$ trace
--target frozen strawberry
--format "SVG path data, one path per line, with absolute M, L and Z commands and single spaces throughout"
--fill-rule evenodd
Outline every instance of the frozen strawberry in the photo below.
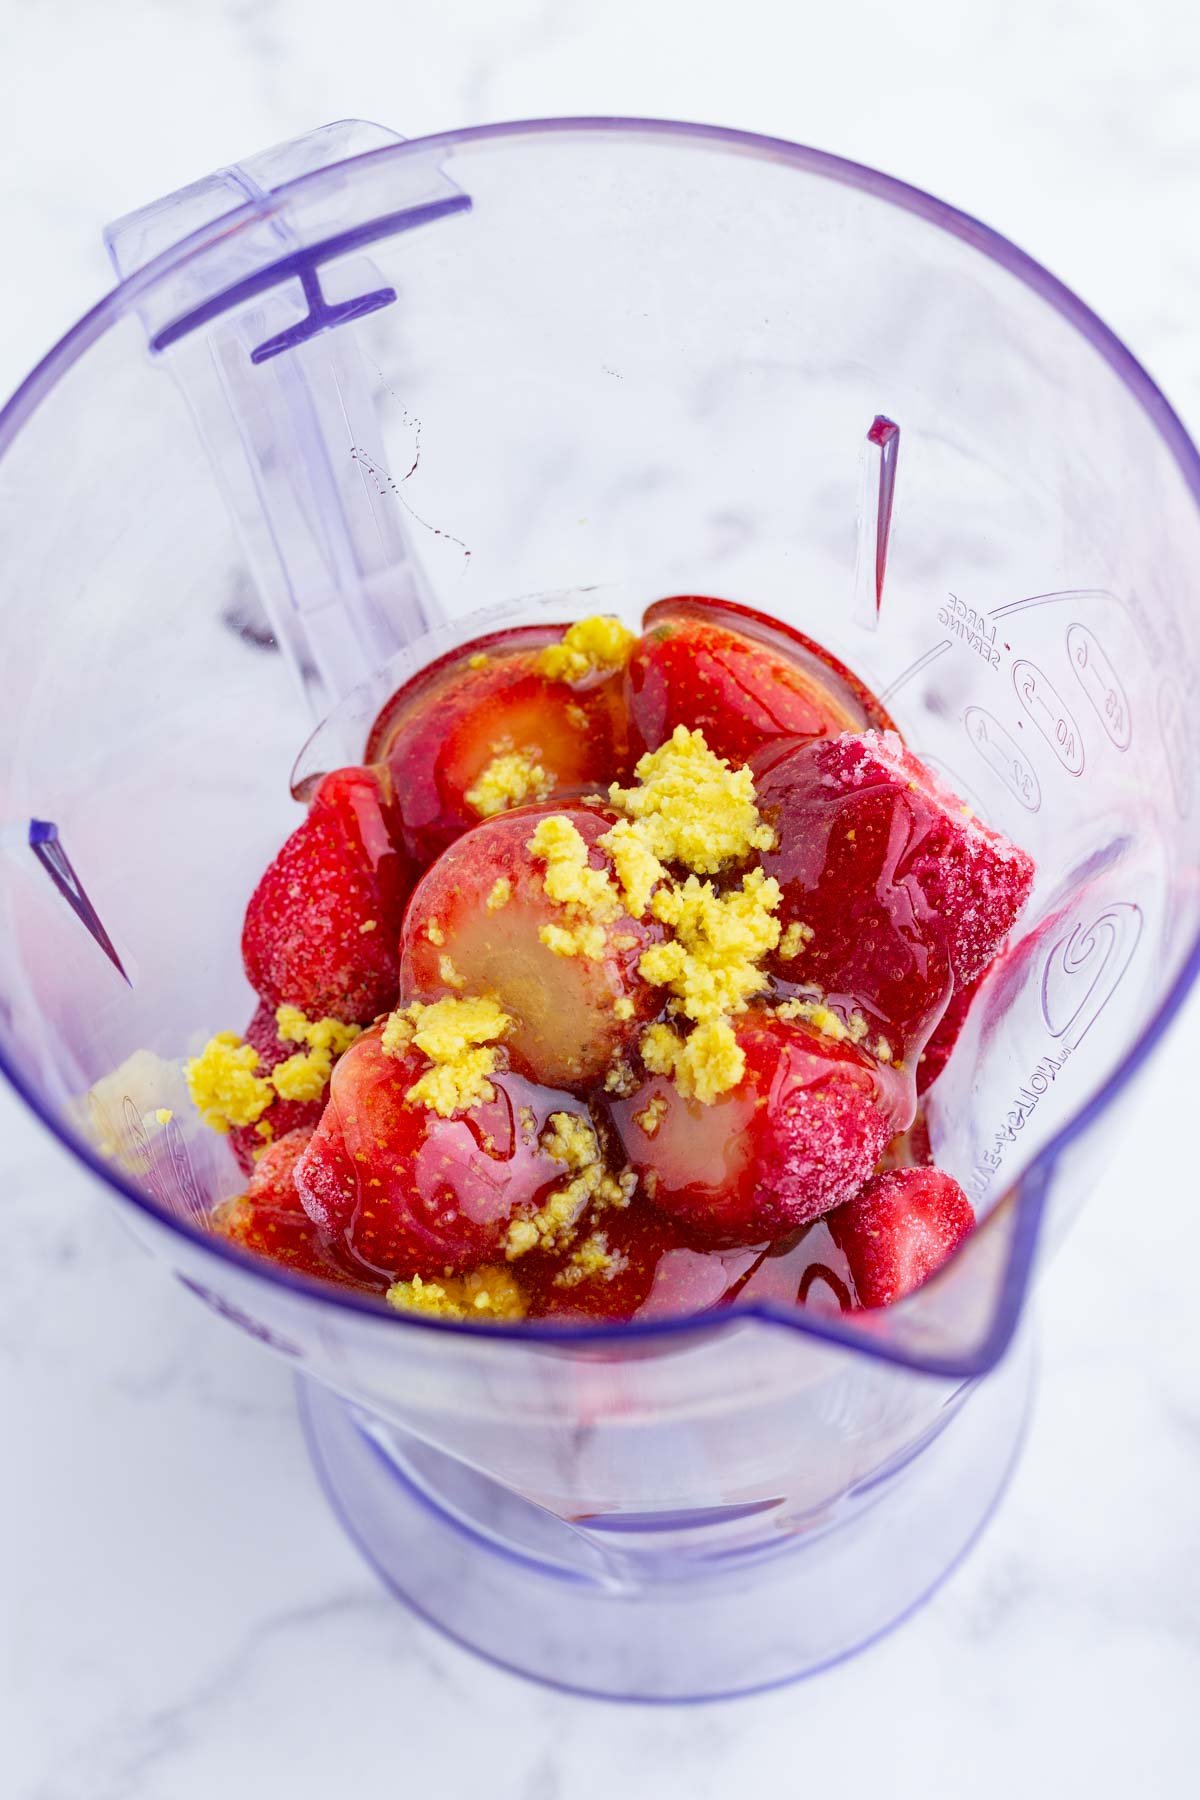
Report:
M 532 1316 L 549 1318 L 561 1323 L 673 1316 L 715 1308 L 762 1255 L 760 1249 L 721 1250 L 646 1205 L 639 1196 L 627 1208 L 606 1211 L 564 1251 L 556 1255 L 534 1254 L 520 1264 L 521 1279 Z
M 854 1279 L 859 1304 L 869 1309 L 890 1304 L 915 1289 L 940 1267 L 974 1227 L 974 1213 L 969 1201 L 956 1180 L 935 1168 L 905 1168 L 874 1176 L 856 1197 L 829 1216 L 829 1231 L 845 1254 Z
M 847 1259 L 829 1230 L 830 1213 L 789 1237 L 756 1254 L 750 1267 L 729 1291 L 723 1304 L 768 1304 L 784 1308 L 801 1304 L 829 1315 L 854 1310 L 855 1288 Z
M 520 1268 L 532 1315 L 562 1323 L 661 1318 L 708 1311 L 737 1304 L 765 1304 L 786 1308 L 801 1304 L 830 1314 L 854 1310 L 855 1290 L 847 1259 L 829 1232 L 827 1219 L 821 1219 L 774 1245 L 722 1248 L 636 1199 L 626 1212 L 608 1214 L 578 1248 L 562 1256 L 531 1258 Z
M 535 626 L 477 639 L 424 670 L 387 702 L 371 730 L 366 753 L 368 760 L 385 762 L 392 772 L 403 815 L 406 847 L 417 866 L 425 867 L 466 829 L 515 805 L 607 786 L 627 769 L 626 730 L 620 671 L 579 650 L 577 659 L 563 649 L 564 627 Z M 566 632 L 582 633 L 589 623 L 616 629 L 611 621 L 585 621 Z M 613 657 L 621 655 L 620 641 L 605 646 Z
M 270 1144 L 260 1157 L 245 1193 L 219 1207 L 213 1221 L 216 1230 L 243 1248 L 281 1264 L 295 1272 L 342 1284 L 356 1281 L 354 1276 L 341 1264 L 302 1207 L 294 1178 L 295 1164 L 308 1145 L 312 1132 L 296 1129 Z M 364 1271 L 359 1285 L 371 1285 Z
M 717 1242 L 761 1243 L 788 1233 L 845 1201 L 870 1174 L 897 1124 L 887 1077 L 863 1051 L 846 1039 L 837 1043 L 807 1026 L 756 1009 L 734 1022 L 737 1041 L 745 1060 L 744 1075 L 736 1087 L 708 1104 L 683 1097 L 670 1079 L 651 1074 L 632 1096 L 610 1101 L 611 1119 L 628 1160 L 653 1206 Z
M 918 1063 L 916 1073 L 917 1092 L 923 1094 L 944 1070 L 965 1022 L 967 1014 L 987 970 L 973 981 L 955 990 L 943 1015 L 925 1046 Z
M 736 767 L 745 764 L 758 749 L 781 736 L 825 736 L 888 721 L 865 690 L 848 671 L 800 634 L 787 632 L 746 607 L 691 596 L 660 601 L 647 610 L 644 632 L 625 671 L 634 753 L 659 747 L 679 724 L 702 731 L 710 749 Z
M 244 966 L 252 988 L 270 1008 L 286 1001 L 311 1018 L 330 1017 L 349 1023 L 366 1023 L 395 1002 L 397 987 L 397 937 L 408 884 L 405 860 L 396 847 L 399 822 L 388 771 L 355 766 L 324 776 L 314 791 L 307 816 L 265 871 L 247 907 L 242 940 Z
M 446 1117 L 412 1092 L 430 1071 L 430 1058 L 414 1043 L 392 1055 L 385 1052 L 380 1028 L 360 1037 L 335 1066 L 329 1103 L 295 1174 L 306 1212 L 337 1247 L 371 1273 L 391 1277 L 432 1277 L 504 1258 L 508 1227 L 516 1212 L 532 1209 L 565 1178 L 564 1165 L 542 1146 L 552 1114 L 577 1104 L 525 1082 L 501 1067 L 502 1051 L 477 1101 Z
M 931 1143 L 928 1122 L 923 1111 L 918 1109 L 910 1125 L 891 1140 L 884 1151 L 876 1172 L 882 1172 L 889 1169 L 931 1165 L 934 1160 Z
M 661 1006 L 662 994 L 637 976 L 639 956 L 664 936 L 663 927 L 646 912 L 637 920 L 626 912 L 611 855 L 597 844 L 613 827 L 617 815 L 603 807 L 546 803 L 480 824 L 450 847 L 419 882 L 405 915 L 401 949 L 401 977 L 404 994 L 423 1001 L 454 993 L 494 995 L 515 1024 L 505 1043 L 515 1070 L 546 1085 L 582 1089 L 602 1079 L 615 1058 L 634 1045 L 640 1026 Z
M 229 1142 L 243 1171 L 249 1173 L 258 1166 L 265 1143 L 272 1142 L 299 1131 L 310 1132 L 320 1120 L 328 1093 L 327 1086 L 321 1097 L 310 1101 L 298 1101 L 280 1097 L 274 1100 L 253 1126 L 233 1126 L 229 1132 Z M 279 1064 L 295 1054 L 300 1045 L 280 1039 L 274 1008 L 260 1004 L 246 1031 L 244 1041 L 255 1048 L 259 1056 L 257 1075 L 266 1076 Z M 269 1133 L 258 1129 L 259 1123 L 269 1126 Z
M 1029 856 L 983 825 L 908 752 L 894 733 L 869 734 L 778 745 L 756 757 L 753 767 L 760 811 L 776 831 L 777 847 L 763 856 L 763 868 L 781 884 L 783 936 L 772 970 L 781 981 L 816 987 L 863 1010 L 873 1027 L 908 1057 L 918 1055 L 955 986 L 969 984 L 997 951 L 1029 895 L 1034 872 Z

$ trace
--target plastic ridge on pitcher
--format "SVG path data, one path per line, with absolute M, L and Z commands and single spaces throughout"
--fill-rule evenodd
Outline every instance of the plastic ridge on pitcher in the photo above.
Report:
M 111 938 L 77 874 L 61 840 L 57 825 L 52 822 L 34 819 L 29 822 L 27 838 L 28 846 L 55 886 L 125 981 L 132 987 L 131 980 Z
M 471 200 L 437 168 L 419 169 L 407 204 L 375 210 L 336 231 L 308 231 L 275 198 L 288 183 L 404 141 L 383 127 L 345 120 L 231 166 L 110 225 L 105 234 L 115 269 L 125 278 L 203 228 L 247 214 L 248 226 L 210 249 L 184 257 L 141 311 L 149 346 L 184 392 L 245 545 L 250 570 L 271 629 L 316 720 L 441 615 L 414 548 L 408 520 L 382 481 L 366 479 L 363 466 L 387 467 L 377 410 L 387 385 L 355 335 L 338 329 L 394 303 L 397 292 L 361 253 L 373 244 L 471 210 Z M 358 290 L 345 299 L 327 298 L 319 272 L 336 267 Z M 288 459 L 275 454 L 281 441 L 289 446 Z
M 862 494 L 859 511 L 859 544 L 856 571 L 856 617 L 859 624 L 872 631 L 877 628 L 882 605 L 891 530 L 901 433 L 899 425 L 882 414 L 877 414 L 869 428 L 864 445 Z
M 310 309 L 303 320 L 251 351 L 251 360 L 257 364 L 299 344 L 329 326 L 353 320 L 395 301 L 397 291 L 389 286 L 331 306 L 323 297 L 316 272 L 322 265 L 385 238 L 470 210 L 471 202 L 467 195 L 451 195 L 444 199 L 402 209 L 283 258 L 217 294 L 157 331 L 149 341 L 154 352 L 163 352 L 199 328 L 290 279 L 299 279 Z

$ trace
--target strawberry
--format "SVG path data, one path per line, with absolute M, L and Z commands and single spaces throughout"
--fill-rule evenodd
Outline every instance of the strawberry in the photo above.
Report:
M 959 1184 L 943 1171 L 930 1167 L 897 1169 L 873 1177 L 853 1199 L 829 1216 L 829 1231 L 849 1261 L 860 1307 L 870 1308 L 888 1305 L 912 1291 L 939 1268 L 974 1227 L 974 1211 Z
M 946 1066 L 966 1019 L 968 1011 L 987 971 L 962 987 L 956 988 L 945 1011 L 921 1053 L 916 1072 L 916 1086 L 919 1094 L 926 1092 Z
M 659 747 L 679 724 L 702 731 L 709 749 L 738 768 L 757 751 L 780 736 L 813 737 L 861 729 L 865 723 L 889 722 L 852 675 L 808 640 L 737 604 L 682 597 L 658 602 L 647 610 L 644 633 L 625 670 L 628 706 L 635 753 Z
M 256 1153 L 263 1151 L 264 1143 L 279 1140 L 298 1131 L 310 1132 L 320 1120 L 328 1093 L 327 1086 L 324 1095 L 314 1101 L 300 1101 L 276 1098 L 260 1118 L 271 1127 L 271 1138 L 267 1138 L 253 1126 L 232 1126 L 228 1140 L 241 1168 L 248 1174 L 261 1165 L 262 1157 L 256 1159 Z M 279 1064 L 297 1052 L 301 1046 L 280 1039 L 273 1008 L 261 1003 L 246 1030 L 244 1040 L 255 1048 L 259 1056 L 257 1075 L 266 1076 Z
M 243 1248 L 278 1263 L 298 1273 L 344 1284 L 368 1285 L 365 1270 L 354 1276 L 340 1263 L 302 1207 L 294 1178 L 296 1162 L 306 1149 L 312 1134 L 307 1130 L 294 1130 L 270 1143 L 255 1167 L 245 1193 L 219 1207 L 213 1221 L 216 1230 Z
M 431 1064 L 414 1044 L 394 1056 L 384 1052 L 378 1028 L 360 1037 L 335 1065 L 329 1104 L 296 1170 L 297 1185 L 307 1213 L 341 1252 L 374 1276 L 433 1277 L 503 1258 L 507 1228 L 516 1209 L 531 1206 L 565 1178 L 564 1169 L 540 1144 L 551 1113 L 572 1109 L 567 1097 L 539 1089 L 498 1067 L 490 1080 L 491 1097 L 447 1118 L 407 1095 Z
M 403 815 L 405 845 L 416 866 L 424 868 L 465 830 L 511 804 L 606 787 L 627 771 L 626 732 L 620 673 L 600 670 L 570 681 L 540 672 L 542 652 L 561 639 L 563 627 L 531 626 L 475 640 L 428 667 L 390 698 L 373 725 L 367 744 L 367 760 L 385 762 L 392 772 Z
M 828 1314 L 851 1311 L 855 1306 L 853 1280 L 845 1255 L 833 1238 L 828 1225 L 834 1214 L 826 1214 L 797 1233 L 757 1254 L 744 1276 L 730 1289 L 724 1304 L 768 1303 L 781 1307 L 803 1305 Z
M 758 1249 L 721 1250 L 635 1197 L 627 1208 L 606 1210 L 563 1252 L 552 1255 L 536 1253 L 521 1261 L 519 1273 L 532 1316 L 549 1318 L 562 1323 L 661 1317 L 704 1311 L 720 1304 L 730 1289 L 762 1256 Z
M 779 915 L 785 931 L 772 970 L 785 983 L 810 984 L 861 1009 L 895 1049 L 915 1059 L 956 986 L 969 984 L 995 955 L 1028 897 L 1035 868 L 1025 852 L 983 825 L 908 752 L 894 733 L 868 734 L 782 744 L 763 752 L 753 763 L 759 807 L 776 832 L 777 846 L 762 857 L 764 870 L 779 881 L 783 897 Z M 789 925 L 804 933 L 802 944 L 789 941 Z
M 395 846 L 399 822 L 388 771 L 355 766 L 322 777 L 312 796 L 307 816 L 267 868 L 247 907 L 242 940 L 243 961 L 250 984 L 270 1009 L 283 1002 L 296 1006 L 310 1018 L 332 1017 L 347 1023 L 366 1023 L 393 1004 L 397 993 L 397 938 L 408 882 L 404 859 Z
M 930 1138 L 928 1122 L 922 1110 L 917 1110 L 908 1128 L 894 1137 L 887 1145 L 876 1172 L 880 1173 L 887 1169 L 931 1165 L 934 1160 Z
M 627 1159 L 653 1206 L 716 1242 L 754 1244 L 780 1237 L 846 1201 L 873 1169 L 895 1127 L 894 1100 L 873 1060 L 849 1041 L 835 1042 L 808 1027 L 756 1008 L 733 1023 L 746 1068 L 738 1086 L 708 1105 L 682 1097 L 670 1079 L 650 1074 L 632 1096 L 609 1101 L 610 1117 Z
M 642 1024 L 658 1010 L 663 996 L 636 975 L 639 956 L 665 933 L 649 914 L 634 920 L 615 899 L 609 916 L 601 899 L 597 909 L 551 900 L 546 891 L 550 864 L 530 847 L 544 822 L 560 822 L 560 835 L 584 857 L 593 883 L 607 878 L 616 897 L 612 858 L 596 844 L 617 818 L 606 808 L 576 804 L 558 807 L 548 802 L 484 822 L 455 842 L 421 879 L 407 908 L 401 942 L 401 977 L 404 994 L 427 1001 L 455 992 L 495 996 L 515 1024 L 505 1043 L 516 1071 L 548 1086 L 583 1089 L 601 1080 L 615 1058 L 633 1046 Z M 559 933 L 557 950 L 543 936 Z

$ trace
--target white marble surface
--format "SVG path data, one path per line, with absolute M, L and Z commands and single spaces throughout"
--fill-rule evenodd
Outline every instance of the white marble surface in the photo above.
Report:
M 616 1791 L 671 1797 L 854 1789 L 896 1796 L 1193 1792 L 1200 1737 L 1200 1342 L 1195 1173 L 1187 1168 L 1183 1119 L 1193 1116 L 1195 1003 L 1158 1063 L 1136 1131 L 1115 1147 L 1107 1178 L 1041 1293 L 1043 1383 L 1029 1450 L 999 1517 L 967 1566 L 901 1635 L 806 1687 L 728 1706 L 661 1714 L 565 1700 L 490 1671 L 438 1639 L 382 1594 L 327 1515 L 299 1443 L 287 1371 L 198 1308 L 137 1250 L 80 1171 L 0 1092 L 0 1445 L 0 1792 L 14 1800 L 178 1800 L 387 1792 L 587 1800 Z M 1148 362 L 1194 427 L 1200 426 L 1200 26 L 1191 5 L 1117 0 L 911 0 L 908 5 L 750 1 L 720 9 L 682 0 L 526 0 L 525 4 L 204 0 L 0 0 L 0 214 L 7 252 L 0 290 L 0 388 L 6 390 L 107 283 L 98 234 L 103 221 L 241 154 L 347 113 L 380 119 L 411 135 L 465 121 L 602 110 L 704 118 L 793 136 L 866 160 L 945 194 L 1014 236 L 1085 294 Z

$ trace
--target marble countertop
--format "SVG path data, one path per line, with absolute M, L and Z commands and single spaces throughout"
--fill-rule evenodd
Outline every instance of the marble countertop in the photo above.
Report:
M 299 1439 L 289 1371 L 200 1309 L 142 1253 L 82 1174 L 0 1090 L 0 1175 L 6 1229 L 0 1284 L 0 1791 L 14 1800 L 184 1800 L 388 1792 L 517 1800 L 597 1800 L 614 1792 L 705 1800 L 733 1793 L 855 1790 L 893 1796 L 1184 1793 L 1200 1748 L 1200 1323 L 1192 1249 L 1197 1183 L 1186 1162 L 1183 1120 L 1195 1112 L 1191 1040 L 1200 1024 L 1200 1000 L 1178 1021 L 1092 1203 L 1040 1292 L 1042 1382 L 1030 1443 L 1012 1488 L 976 1553 L 912 1623 L 863 1657 L 796 1689 L 723 1706 L 660 1712 L 568 1700 L 493 1671 L 441 1640 L 383 1593 L 326 1511 Z M 340 14 L 309 0 L 0 2 L 0 212 L 8 254 L 0 296 L 0 389 L 6 391 L 108 283 L 98 235 L 103 222 L 245 153 L 345 114 L 378 119 L 409 135 L 464 122 L 563 112 L 626 112 L 710 119 L 819 143 L 939 191 L 1013 236 L 1084 294 L 1147 362 L 1193 427 L 1200 427 L 1200 27 L 1189 5 L 1117 0 L 917 0 L 902 9 L 853 0 L 837 8 L 746 0 L 734 12 L 671 0 L 525 0 L 416 7 L 366 0 Z

